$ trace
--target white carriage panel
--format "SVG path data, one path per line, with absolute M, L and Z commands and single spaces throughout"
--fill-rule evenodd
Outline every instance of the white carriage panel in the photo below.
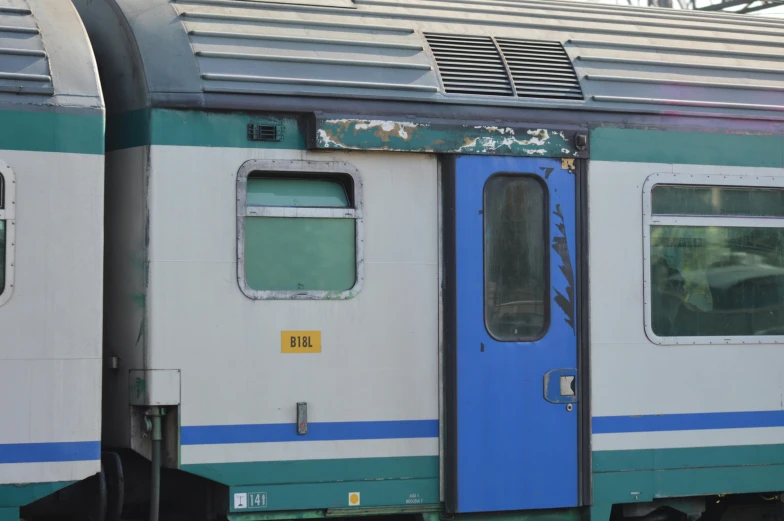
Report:
M 366 266 L 367 279 L 375 281 L 355 298 L 347 301 L 318 302 L 306 301 L 239 302 L 232 293 L 238 290 L 234 265 L 210 263 L 152 263 L 151 268 L 151 356 L 156 367 L 181 367 L 183 425 L 258 423 L 294 423 L 296 402 L 308 402 L 308 417 L 310 422 L 337 421 L 437 419 L 437 388 L 437 295 L 412 297 L 435 284 L 435 266 L 372 264 Z M 281 354 L 281 330 L 318 330 L 322 332 L 322 352 L 318 354 Z M 183 287 L 195 284 L 198 280 L 199 293 L 179 298 Z M 173 302 L 167 306 L 162 301 L 168 294 Z
M 148 154 L 144 146 L 107 153 L 106 162 L 108 175 L 106 181 L 107 216 L 106 221 L 106 246 L 108 263 L 105 268 L 106 301 L 104 327 L 107 333 L 105 352 L 107 362 L 104 376 L 105 400 L 103 405 L 104 429 L 104 441 L 113 446 L 126 447 L 130 442 L 129 383 L 129 370 L 144 368 L 146 293 L 146 273 L 146 174 Z M 108 370 L 110 357 L 118 357 L 118 370 Z
M 4 360 L 0 366 L 0 414 L 3 419 L 3 427 L 0 431 L 0 444 L 93 441 L 100 441 L 100 416 L 101 396 L 100 359 L 63 359 L 57 360 Z
M 12 298 L 0 308 L 0 328 L 3 332 L 3 342 L 0 348 L 0 359 L 101 358 L 103 283 L 103 156 L 93 155 L 0 151 L 0 157 L 14 169 L 16 176 L 16 211 L 15 286 Z
M 772 445 L 781 444 L 784 440 L 784 427 L 767 427 L 765 428 L 748 428 L 651 432 L 617 433 L 594 435 L 592 439 L 592 447 L 594 451 L 620 450 L 658 449 L 760 445 Z
M 702 173 L 710 171 L 716 173 L 782 175 L 781 169 L 737 168 L 591 161 L 589 168 L 589 216 L 591 297 L 592 398 L 593 416 L 607 416 L 778 410 L 784 400 L 784 392 L 780 385 L 784 375 L 784 350 L 778 345 L 655 345 L 647 339 L 644 327 L 643 286 L 642 188 L 646 178 L 653 173 Z
M 294 151 L 154 147 L 151 198 L 150 343 L 150 368 L 178 368 L 182 370 L 182 425 L 295 422 L 295 402 L 309 402 L 309 421 L 336 421 L 434 419 L 438 418 L 438 367 L 437 164 L 432 156 L 393 154 L 310 154 Z M 236 279 L 236 173 L 245 161 L 256 158 L 347 161 L 358 169 L 363 183 L 365 215 L 365 286 L 355 298 L 344 301 L 254 301 L 241 294 Z M 280 330 L 322 330 L 322 354 L 290 355 L 280 353 Z M 187 172 L 187 182 L 201 189 L 188 191 L 188 201 L 172 207 L 172 202 L 182 194 L 182 172 Z M 198 234 L 190 231 L 198 223 Z
M 4 360 L 0 366 L 0 415 L 4 419 L 0 433 L 0 483 L 79 480 L 94 474 L 100 467 L 99 457 L 101 430 L 101 359 L 61 359 L 57 360 Z M 39 463 L 39 459 L 45 459 L 47 463 Z
M 357 458 L 431 456 L 438 454 L 438 438 L 417 438 L 408 439 L 355 440 L 341 441 L 313 441 L 306 443 L 276 442 L 260 443 L 243 443 L 224 445 L 209 444 L 205 445 L 186 445 L 181 447 L 181 464 L 228 463 L 250 461 L 294 461 L 328 459 Z
M 101 397 L 103 289 L 103 156 L 40 152 L 0 151 L 0 158 L 14 170 L 16 179 L 15 218 L 16 229 L 14 291 L 11 298 L 0 308 L 0 331 L 4 332 L 0 350 L 0 414 L 3 419 L 0 441 L 6 454 L 0 467 L 0 482 L 72 481 L 87 477 L 99 469 L 99 444 L 101 436 Z M 74 457 L 75 451 L 86 461 L 60 461 Z M 36 463 L 42 458 L 53 460 L 46 463 Z M 15 444 L 46 444 L 15 447 Z

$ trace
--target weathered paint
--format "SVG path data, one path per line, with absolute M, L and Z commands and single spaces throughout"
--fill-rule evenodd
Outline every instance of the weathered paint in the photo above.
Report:
M 710 133 L 600 127 L 593 130 L 590 135 L 592 160 L 655 163 L 726 166 L 770 167 L 779 168 L 784 167 L 784 135 Z
M 310 483 L 334 481 L 346 481 L 438 478 L 438 456 L 411 457 L 361 458 L 288 461 L 272 461 L 196 464 L 181 465 L 182 470 L 231 486 L 256 483 L 271 484 Z
M 2 110 L 0 114 L 0 149 L 7 150 L 46 152 L 54 152 L 99 155 L 104 153 L 104 115 L 97 111 L 93 114 L 70 114 L 36 111 L 16 111 Z
M 591 521 L 607 521 L 611 504 L 645 502 L 665 498 L 699 496 L 726 493 L 738 494 L 742 493 L 778 491 L 784 474 L 784 445 L 759 445 L 755 446 L 734 446 L 614 451 L 598 451 L 593 453 L 594 506 L 592 510 Z
M 574 173 L 576 167 L 575 163 L 575 159 L 571 158 L 563 158 L 561 161 L 562 169 Z
M 235 112 L 231 113 L 184 110 L 154 109 L 142 109 L 113 115 L 108 118 L 107 150 L 117 150 L 149 145 L 192 146 L 226 148 L 253 148 L 303 150 L 305 145 L 299 122 L 296 118 L 248 114 L 244 112 Z M 282 131 L 282 138 L 278 141 L 252 141 L 248 139 L 248 127 L 250 123 L 278 125 Z
M 310 148 L 349 150 L 378 150 L 412 152 L 523 156 L 532 157 L 583 157 L 584 153 L 576 150 L 569 135 L 564 132 L 545 129 L 525 129 L 495 126 L 438 124 L 426 122 L 316 118 L 313 131 L 309 136 Z
M 699 496 L 710 495 L 776 492 L 781 490 L 781 484 L 784 480 L 784 465 L 764 465 L 760 466 L 717 467 L 694 469 L 601 473 L 594 475 L 594 504 L 612 504 L 642 502 L 649 502 L 657 498 Z
M 268 507 L 255 510 L 268 511 L 349 508 L 348 499 L 350 493 L 360 493 L 360 507 L 419 506 L 439 504 L 439 487 L 438 478 L 423 479 L 373 480 L 269 485 L 263 486 L 249 485 L 230 488 L 230 498 L 236 493 L 266 492 Z M 236 514 L 240 511 L 231 510 Z
M 767 465 L 784 465 L 784 445 L 757 445 L 685 448 L 603 451 L 594 451 L 592 459 L 594 473 L 652 470 L 669 470 L 693 468 Z
M 399 506 L 385 507 L 355 507 L 335 509 L 328 509 L 266 512 L 261 511 L 239 514 L 230 514 L 226 517 L 231 521 L 269 521 L 332 518 L 338 517 L 342 518 L 349 517 L 412 514 L 420 514 L 425 517 L 425 521 L 438 521 L 443 510 L 440 505 L 428 505 L 412 507 Z
M 56 482 L 29 484 L 0 485 L 0 510 L 6 507 L 20 507 L 31 503 L 39 499 L 47 496 L 74 483 L 72 482 L 64 482 Z
M 265 492 L 268 496 L 268 507 L 256 511 L 267 512 L 278 512 L 290 510 L 348 508 L 347 498 L 349 492 L 361 492 L 361 507 L 383 508 L 419 508 L 439 503 L 438 488 L 439 469 L 437 456 L 420 457 L 357 458 L 345 459 L 252 462 L 182 465 L 183 470 L 229 486 L 233 492 Z

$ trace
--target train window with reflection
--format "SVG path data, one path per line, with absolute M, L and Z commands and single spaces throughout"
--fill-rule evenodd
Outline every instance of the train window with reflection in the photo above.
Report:
M 545 333 L 548 323 L 547 240 L 546 190 L 543 184 L 533 177 L 505 175 L 496 175 L 487 180 L 484 190 L 484 311 L 486 328 L 491 336 L 500 341 L 531 341 L 541 337 Z
M 363 273 L 361 232 L 363 227 L 361 193 L 356 171 L 349 164 L 333 162 L 254 160 L 245 164 L 238 174 L 238 274 L 240 287 L 247 297 L 258 299 L 341 299 L 353 297 L 360 290 Z
M 650 327 L 657 337 L 720 337 L 724 342 L 729 337 L 751 337 L 784 334 L 784 190 L 778 188 L 722 186 L 656 185 L 651 190 L 650 249 Z

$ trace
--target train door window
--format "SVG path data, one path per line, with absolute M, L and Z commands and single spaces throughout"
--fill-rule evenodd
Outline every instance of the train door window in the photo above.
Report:
M 238 276 L 241 288 L 246 295 L 254 299 L 350 298 L 359 291 L 362 281 L 362 224 L 361 187 L 356 170 L 346 163 L 291 161 L 250 161 L 243 166 L 238 177 Z
M 491 336 L 500 341 L 533 341 L 545 334 L 548 323 L 547 236 L 546 190 L 542 183 L 533 177 L 514 175 L 496 175 L 489 178 L 484 189 L 484 307 L 485 325 Z
M 658 343 L 752 343 L 784 341 L 784 180 L 773 178 L 717 176 L 680 176 L 676 174 L 655 174 L 645 185 L 646 327 L 649 338 Z
M 13 287 L 14 273 L 14 240 L 15 182 L 14 173 L 8 165 L 0 161 L 0 305 L 4 304 L 10 298 Z

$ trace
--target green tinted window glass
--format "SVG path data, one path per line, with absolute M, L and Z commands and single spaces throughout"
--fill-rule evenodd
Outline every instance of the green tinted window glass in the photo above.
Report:
M 721 227 L 717 226 L 651 226 L 651 315 L 653 332 L 659 336 L 748 336 L 784 334 L 784 228 Z
M 763 188 L 724 187 L 714 186 L 658 185 L 653 188 L 652 195 L 652 208 L 654 214 L 665 215 L 739 216 L 753 216 L 784 217 L 784 190 L 779 189 Z
M 548 294 L 546 270 L 547 244 L 545 233 L 546 216 L 545 209 L 545 192 L 541 183 L 531 177 L 513 176 L 493 176 L 486 182 L 484 197 L 484 262 L 485 322 L 488 332 L 495 338 L 502 341 L 514 341 L 531 340 L 540 336 L 547 327 L 547 314 Z
M 355 230 L 355 219 L 253 217 L 245 217 L 245 273 L 248 286 L 254 290 L 321 291 L 344 291 L 353 288 L 356 279 Z
M 333 180 L 309 179 L 300 179 L 256 178 L 250 177 L 247 181 L 247 206 L 256 206 L 301 207 L 349 207 L 349 201 L 345 188 L 340 182 Z
M 5 257 L 5 240 L 6 232 L 5 221 L 0 220 L 0 294 L 4 293 L 5 287 L 5 270 L 6 266 Z

